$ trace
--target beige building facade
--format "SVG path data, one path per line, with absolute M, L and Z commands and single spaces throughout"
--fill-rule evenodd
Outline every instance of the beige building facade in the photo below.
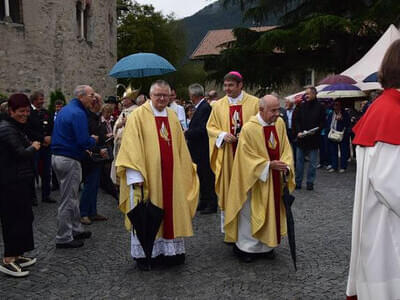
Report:
M 28 94 L 36 90 L 43 90 L 46 96 L 56 89 L 60 89 L 68 99 L 72 96 L 75 85 L 86 84 L 92 85 L 96 91 L 105 96 L 111 95 L 115 93 L 116 80 L 109 77 L 108 73 L 117 60 L 117 45 L 116 0 L 0 0 L 0 93 L 8 95 L 15 92 L 24 92 Z

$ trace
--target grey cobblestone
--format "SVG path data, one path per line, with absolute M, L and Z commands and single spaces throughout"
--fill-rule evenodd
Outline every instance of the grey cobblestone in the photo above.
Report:
M 118 211 L 115 201 L 107 195 L 100 193 L 98 202 L 99 212 L 109 217 L 108 221 L 95 223 L 85 228 L 93 232 L 92 238 L 86 241 L 84 248 L 74 249 L 55 249 L 55 242 L 57 205 L 42 203 L 34 209 L 35 217 L 34 227 L 36 248 L 32 254 L 38 257 L 38 263 L 31 268 L 31 273 L 29 277 L 21 279 L 10 278 L 0 273 L 0 299 L 200 299 L 287 299 L 291 300 L 316 299 L 344 299 L 347 277 L 350 249 L 352 209 L 354 188 L 355 167 L 353 162 L 345 174 L 330 174 L 323 170 L 318 171 L 315 190 L 310 192 L 303 189 L 294 193 L 296 200 L 293 208 L 295 217 L 298 260 L 298 272 L 294 271 L 291 260 L 286 238 L 277 250 L 277 257 L 274 261 L 258 260 L 250 264 L 241 263 L 233 256 L 231 247 L 222 242 L 223 237 L 219 230 L 219 215 L 197 215 L 194 221 L 195 236 L 186 240 L 187 260 L 185 265 L 168 269 L 164 268 L 156 269 L 150 272 L 139 272 L 130 256 L 129 233 L 124 230 L 122 214 Z

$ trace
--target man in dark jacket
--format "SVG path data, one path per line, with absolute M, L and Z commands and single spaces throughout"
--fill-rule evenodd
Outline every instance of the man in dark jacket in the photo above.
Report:
M 42 146 L 35 156 L 35 168 L 37 175 L 41 175 L 42 202 L 55 203 L 56 201 L 50 197 L 51 167 L 51 153 L 50 146 L 53 127 L 53 119 L 49 111 L 43 108 L 44 101 L 44 93 L 37 91 L 30 96 L 31 106 L 31 111 L 26 129 L 29 139 L 40 141 Z M 37 205 L 36 195 L 34 192 L 34 199 L 33 204 Z
M 301 186 L 303 178 L 305 157 L 308 156 L 309 160 L 309 164 L 307 174 L 307 190 L 313 190 L 314 186 L 314 182 L 316 174 L 316 170 L 318 162 L 318 151 L 320 140 L 320 134 L 324 124 L 325 116 L 324 108 L 317 102 L 316 97 L 317 92 L 314 87 L 306 88 L 305 98 L 305 102 L 301 103 L 295 114 L 295 130 L 297 138 L 296 161 L 296 189 L 301 189 Z
M 204 96 L 204 88 L 199 84 L 193 84 L 189 86 L 189 96 L 196 109 L 190 122 L 188 130 L 185 132 L 185 136 L 188 142 L 188 146 L 193 162 L 197 164 L 197 171 L 200 183 L 200 198 L 198 210 L 200 210 L 202 214 L 209 214 L 217 212 L 217 197 L 214 189 L 215 181 L 215 177 L 210 167 L 209 154 L 209 143 L 206 125 L 211 111 L 211 107 L 205 99 Z
M 97 196 L 100 183 L 100 178 L 103 165 L 105 160 L 108 156 L 107 150 L 105 146 L 106 133 L 100 125 L 100 111 L 103 104 L 101 96 L 95 92 L 95 98 L 88 111 L 88 124 L 89 134 L 98 136 L 97 146 L 87 152 L 87 153 L 82 161 L 83 181 L 84 185 L 80 199 L 80 203 L 81 223 L 85 225 L 90 225 L 94 221 L 105 221 L 107 218 L 97 213 Z
M 86 85 L 76 86 L 74 92 L 75 98 L 70 101 L 69 104 L 62 109 L 57 116 L 53 132 L 51 147 L 53 152 L 52 165 L 60 185 L 60 189 L 61 199 L 58 211 L 58 228 L 56 238 L 56 248 L 74 248 L 83 246 L 82 239 L 91 237 L 91 232 L 84 230 L 80 221 L 79 198 L 79 187 L 82 176 L 81 161 L 86 151 L 94 147 L 98 138 L 96 135 L 89 136 L 87 110 L 90 106 L 95 96 L 93 89 Z

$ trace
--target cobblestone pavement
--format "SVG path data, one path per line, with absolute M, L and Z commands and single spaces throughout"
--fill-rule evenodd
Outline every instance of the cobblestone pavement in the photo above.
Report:
M 197 215 L 194 220 L 195 236 L 186 240 L 187 261 L 185 265 L 168 269 L 164 268 L 146 272 L 139 271 L 130 256 L 129 235 L 123 227 L 122 214 L 117 210 L 115 200 L 104 194 L 99 195 L 99 212 L 109 217 L 108 222 L 99 222 L 86 227 L 93 232 L 93 237 L 81 249 L 56 249 L 54 239 L 55 235 L 57 204 L 40 203 L 34 210 L 35 216 L 34 226 L 36 249 L 32 254 L 38 257 L 38 263 L 31 268 L 31 273 L 29 277 L 21 279 L 10 278 L 0 273 L 0 299 L 189 299 L 344 299 L 348 269 L 350 248 L 352 208 L 354 188 L 355 166 L 352 162 L 346 174 L 328 173 L 324 170 L 318 170 L 314 191 L 295 191 L 296 200 L 293 206 L 296 224 L 296 235 L 298 252 L 298 272 L 294 271 L 289 252 L 286 238 L 276 251 L 277 257 L 274 261 L 258 260 L 250 264 L 242 263 L 234 257 L 230 246 L 222 243 L 222 236 L 219 232 L 219 215 Z M 3 248 L 0 240 L 1 253 Z

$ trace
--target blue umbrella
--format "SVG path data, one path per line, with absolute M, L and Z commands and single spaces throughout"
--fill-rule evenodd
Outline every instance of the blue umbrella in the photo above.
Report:
M 118 61 L 114 66 L 108 75 L 115 78 L 140 78 L 144 77 L 160 75 L 176 71 L 173 65 L 168 62 L 167 60 L 160 56 L 152 53 L 137 53 L 125 57 Z
M 363 82 L 378 82 L 378 72 L 375 72 L 371 74 L 364 79 Z
M 364 92 L 361 89 L 356 86 L 351 84 L 341 83 L 339 84 L 333 84 L 326 87 L 321 90 L 317 95 L 318 98 L 349 98 L 364 97 L 366 96 Z

